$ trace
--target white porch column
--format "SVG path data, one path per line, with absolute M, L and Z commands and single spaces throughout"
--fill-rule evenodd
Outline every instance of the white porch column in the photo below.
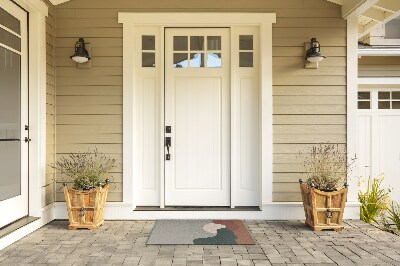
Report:
M 347 19 L 347 142 L 348 160 L 355 157 L 358 149 L 357 132 L 357 101 L 358 79 L 358 16 L 352 16 Z M 357 194 L 358 190 L 358 184 L 357 159 L 352 167 L 353 171 L 348 176 L 349 191 L 348 198 L 348 202 L 358 202 L 358 198 Z

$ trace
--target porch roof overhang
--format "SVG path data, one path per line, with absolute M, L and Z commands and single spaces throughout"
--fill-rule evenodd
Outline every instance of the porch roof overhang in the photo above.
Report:
M 361 38 L 368 34 L 375 29 L 376 29 L 384 24 L 400 15 L 400 0 L 326 0 L 328 1 L 342 6 L 342 16 L 345 20 L 350 17 L 358 17 L 358 37 Z

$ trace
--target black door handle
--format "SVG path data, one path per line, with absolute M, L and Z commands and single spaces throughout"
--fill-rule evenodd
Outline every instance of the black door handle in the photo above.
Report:
M 170 160 L 171 158 L 169 149 L 171 146 L 171 137 L 166 137 L 165 140 L 165 145 L 167 149 L 166 160 Z
M 12 141 L 20 141 L 20 139 L 0 139 L 1 142 Z

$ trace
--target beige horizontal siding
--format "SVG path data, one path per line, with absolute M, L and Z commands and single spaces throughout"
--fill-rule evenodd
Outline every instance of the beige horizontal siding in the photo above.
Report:
M 379 57 L 372 56 L 370 57 L 363 57 L 359 58 L 358 62 L 359 70 L 359 77 L 400 77 L 400 61 L 398 56 L 388 57 L 389 56 Z
M 314 143 L 331 141 L 345 144 L 346 138 L 346 24 L 341 17 L 340 7 L 325 0 L 255 0 L 245 1 L 239 0 L 171 1 L 150 0 L 146 1 L 108 0 L 74 0 L 57 6 L 56 51 L 57 81 L 57 154 L 61 155 L 70 152 L 80 151 L 96 146 L 102 151 L 122 158 L 122 25 L 117 23 L 117 12 L 159 12 L 272 12 L 277 14 L 277 23 L 273 25 L 273 59 L 274 131 L 274 169 L 273 200 L 278 201 L 299 201 L 300 196 L 297 184 L 300 170 L 295 156 L 299 151 Z M 68 56 L 73 52 L 72 48 L 78 37 L 83 37 L 92 44 L 92 69 L 78 69 Z M 321 62 L 319 69 L 304 69 L 304 43 L 313 37 L 317 37 L 321 44 L 321 50 L 328 58 Z M 122 201 L 122 173 L 117 171 L 119 179 L 115 180 L 116 187 L 111 190 L 110 201 Z M 62 194 L 57 193 L 57 200 L 63 200 Z M 58 187 L 64 178 L 57 178 Z
M 46 154 L 46 173 L 45 182 L 42 187 L 44 198 L 42 201 L 44 206 L 54 202 L 55 198 L 55 171 L 49 166 L 54 164 L 55 158 L 55 90 L 56 85 L 55 82 L 56 78 L 55 63 L 55 24 L 55 10 L 51 3 L 47 2 L 49 14 L 46 18 L 46 90 Z

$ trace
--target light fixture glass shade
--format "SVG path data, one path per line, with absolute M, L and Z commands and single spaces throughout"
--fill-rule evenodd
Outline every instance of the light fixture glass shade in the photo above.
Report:
M 78 63 L 85 63 L 89 61 L 90 60 L 86 57 L 82 56 L 75 56 L 75 55 L 71 57 L 72 60 Z
M 309 62 L 313 62 L 312 63 L 323 61 L 322 60 L 327 57 L 323 55 L 320 52 L 320 45 L 318 41 L 316 41 L 316 38 L 312 38 L 310 43 L 310 47 L 307 51 L 305 59 Z
M 78 63 L 84 63 L 90 60 L 91 59 L 88 52 L 85 47 L 84 39 L 83 38 L 79 38 L 79 40 L 75 45 L 75 54 L 69 57 L 72 59 L 72 60 Z
M 313 63 L 322 61 L 325 57 L 326 59 L 326 57 L 320 54 L 318 55 L 316 55 L 310 56 L 306 58 L 307 60 L 308 61 Z

